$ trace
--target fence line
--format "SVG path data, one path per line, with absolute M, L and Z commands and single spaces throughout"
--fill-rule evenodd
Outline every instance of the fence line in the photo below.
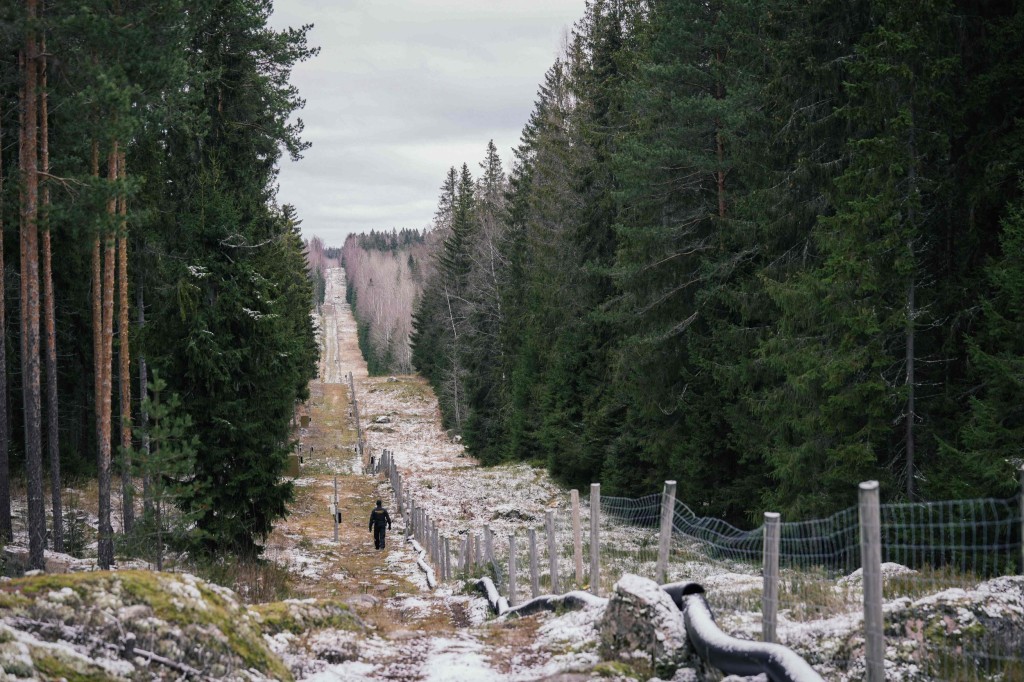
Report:
M 561 507 L 547 511 L 544 517 L 499 539 L 488 524 L 480 535 L 467 528 L 447 535 L 428 517 L 404 482 L 391 451 L 384 450 L 370 472 L 387 478 L 408 531 L 425 547 L 439 581 L 488 575 L 512 605 L 543 593 L 584 589 L 606 596 L 620 576 L 627 572 L 666 582 L 689 580 L 706 584 L 708 600 L 720 619 L 747 636 L 786 643 L 786 630 L 775 621 L 808 622 L 864 613 L 864 648 L 830 653 L 826 663 L 843 670 L 863 666 L 868 679 L 884 679 L 885 631 L 895 623 L 881 620 L 882 600 L 904 598 L 898 609 L 886 609 L 886 619 L 900 618 L 899 627 L 918 643 L 911 655 L 918 670 L 937 679 L 1015 679 L 1023 673 L 1018 652 L 1024 649 L 1024 633 L 994 636 L 970 626 L 941 638 L 924 632 L 925 628 L 948 622 L 948 613 L 935 614 L 929 599 L 912 606 L 913 601 L 949 588 L 969 589 L 986 580 L 1024 571 L 1021 537 L 1024 524 L 1024 494 L 1005 500 L 991 499 L 879 504 L 874 522 L 878 536 L 876 569 L 862 568 L 864 513 L 853 506 L 822 519 L 787 523 L 769 512 L 762 527 L 742 530 L 721 519 L 701 516 L 676 497 L 668 481 L 663 493 L 632 499 L 603 496 L 595 483 L 588 498 L 572 490 Z

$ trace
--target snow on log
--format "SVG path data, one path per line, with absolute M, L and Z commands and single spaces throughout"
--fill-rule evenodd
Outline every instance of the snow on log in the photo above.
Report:
M 427 583 L 429 589 L 435 589 L 437 582 L 433 569 L 426 563 L 424 559 L 426 552 L 422 546 L 414 539 L 410 537 L 406 540 L 412 544 L 414 550 L 417 554 L 417 564 L 425 574 Z

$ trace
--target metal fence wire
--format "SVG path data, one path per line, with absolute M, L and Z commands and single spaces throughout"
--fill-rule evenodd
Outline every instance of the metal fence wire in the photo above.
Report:
M 541 517 L 525 516 L 523 525 L 491 533 L 494 561 L 488 561 L 484 546 L 477 549 L 483 561 L 451 576 L 490 575 L 501 593 L 518 605 L 539 594 L 585 589 L 607 597 L 622 574 L 630 573 L 653 579 L 659 578 L 659 543 L 664 540 L 667 560 L 662 567 L 665 582 L 690 581 L 701 583 L 721 628 L 741 638 L 774 640 L 798 651 L 828 679 L 961 680 L 1024 680 L 1024 593 L 1022 533 L 1024 498 L 877 504 L 880 552 L 881 593 L 882 626 L 868 627 L 862 559 L 862 508 L 850 507 L 823 519 L 784 523 L 774 514 L 765 514 L 773 533 L 766 533 L 766 525 L 746 531 L 721 519 L 699 515 L 674 496 L 674 491 L 634 499 L 600 496 L 596 539 L 591 532 L 592 498 L 579 496 L 575 524 L 571 493 Z M 884 639 L 884 659 L 871 668 L 865 652 Z M 515 543 L 515 584 L 510 583 L 510 535 Z M 592 573 L 592 548 L 596 546 L 598 576 Z M 777 555 L 771 551 L 775 544 L 765 538 L 778 536 Z M 485 534 L 478 534 L 473 542 L 485 545 Z M 460 537 L 451 547 L 458 553 L 462 541 Z M 402 479 L 396 470 L 391 481 Z

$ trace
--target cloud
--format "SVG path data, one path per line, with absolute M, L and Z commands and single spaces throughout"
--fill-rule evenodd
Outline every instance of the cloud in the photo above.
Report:
M 278 28 L 314 23 L 309 42 L 322 48 L 319 56 L 296 67 L 291 78 L 308 104 L 298 115 L 306 124 L 304 138 L 313 144 L 300 162 L 281 161 L 278 201 L 296 206 L 306 236 L 318 235 L 330 245 L 341 245 L 347 233 L 394 227 L 427 227 L 436 206 L 439 187 L 448 168 L 467 163 L 475 174 L 488 140 L 493 139 L 507 164 L 536 99 L 536 90 L 558 53 L 564 30 L 584 14 L 584 0 L 348 0 L 329 3 L 311 0 L 276 0 L 271 25 Z

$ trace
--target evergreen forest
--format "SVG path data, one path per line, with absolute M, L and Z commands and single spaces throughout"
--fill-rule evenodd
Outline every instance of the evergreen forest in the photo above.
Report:
M 445 421 L 483 463 L 543 461 L 560 480 L 578 487 L 598 480 L 609 495 L 657 493 L 666 478 L 678 481 L 678 498 L 707 515 L 755 525 L 766 509 L 793 520 L 823 516 L 854 503 L 858 482 L 877 478 L 889 499 L 915 500 L 1014 495 L 1024 457 L 1024 136 L 1024 6 L 1012 1 L 919 0 L 759 1 L 592 0 L 545 77 L 507 174 L 492 142 L 478 168 L 452 168 L 443 180 L 431 237 L 435 256 L 413 316 L 412 361 L 438 391 Z
M 99 481 L 99 566 L 106 568 L 138 538 L 151 548 L 153 536 L 177 542 L 195 557 L 257 556 L 274 522 L 285 514 L 292 486 L 281 477 L 289 453 L 293 411 L 316 372 L 317 350 L 310 314 L 315 296 L 295 211 L 276 202 L 276 163 L 285 155 L 296 159 L 305 150 L 301 122 L 291 116 L 304 104 L 288 81 L 292 66 L 317 52 L 307 44 L 307 27 L 278 31 L 268 28 L 271 0 L 83 0 L 71 3 L 27 0 L 0 5 L 0 217 L 2 224 L 0 271 L 0 364 L 0 541 L 11 538 L 11 479 L 27 487 L 31 565 L 40 569 L 48 534 L 54 549 L 63 550 L 62 490 L 67 482 Z M 112 505 L 120 531 L 115 538 Z

